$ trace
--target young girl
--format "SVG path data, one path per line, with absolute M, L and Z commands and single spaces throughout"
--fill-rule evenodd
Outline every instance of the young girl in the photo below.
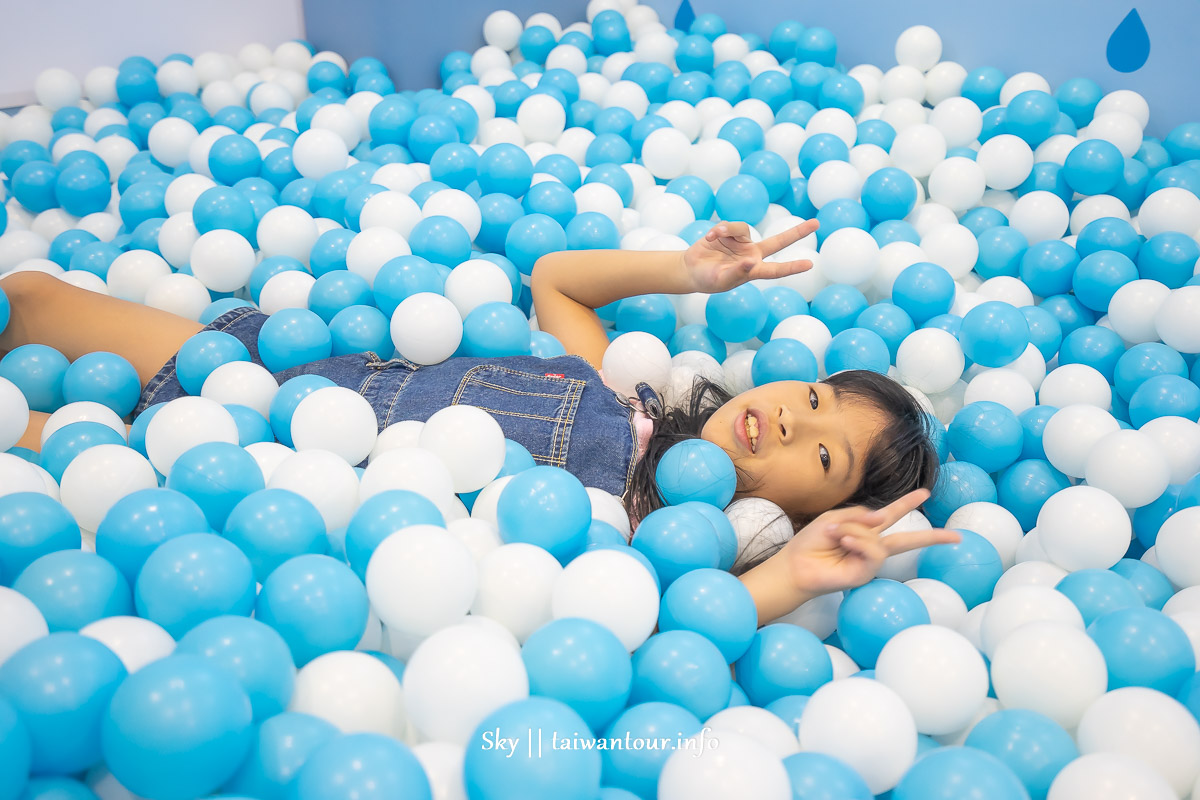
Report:
M 594 310 L 622 298 L 651 293 L 723 292 L 754 279 L 775 278 L 810 269 L 809 261 L 772 263 L 762 260 L 815 231 L 812 221 L 755 244 L 744 223 L 720 223 L 685 252 L 571 251 L 544 256 L 533 270 L 533 306 L 541 329 L 557 337 L 570 355 L 555 357 L 453 358 L 431 367 L 369 353 L 332 357 L 275 374 L 280 383 L 299 374 L 317 374 L 361 393 L 375 408 L 381 428 L 406 419 L 424 420 L 441 407 L 456 403 L 475 405 L 493 414 L 508 437 L 524 445 L 538 463 L 562 466 L 590 485 L 622 497 L 635 519 L 662 505 L 653 480 L 657 461 L 672 443 L 698 435 L 728 452 L 738 472 L 737 497 L 758 496 L 778 504 L 799 531 L 788 543 L 741 554 L 738 564 L 764 623 L 790 612 L 811 597 L 869 582 L 887 556 L 932 544 L 957 541 L 957 534 L 935 529 L 880 537 L 882 531 L 925 500 L 934 480 L 938 460 L 925 431 L 926 417 L 913 398 L 898 384 L 874 373 L 857 371 L 838 374 L 821 383 L 787 381 L 765 384 L 731 398 L 723 388 L 700 381 L 688 405 L 651 420 L 606 386 L 597 372 L 609 340 Z M 72 360 L 93 351 L 115 352 L 131 362 L 144 386 L 138 409 L 186 395 L 175 374 L 175 354 L 190 337 L 207 328 L 239 337 L 258 364 L 257 337 L 265 316 L 248 308 L 233 309 L 206 326 L 155 309 L 82 290 L 40 273 L 24 272 L 0 278 L 13 314 L 0 339 L 0 355 L 27 342 L 52 346 Z M 34 412 L 21 446 L 38 449 L 47 415 Z

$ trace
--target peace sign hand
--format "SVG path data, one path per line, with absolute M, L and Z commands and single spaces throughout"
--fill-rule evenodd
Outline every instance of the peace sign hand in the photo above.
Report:
M 683 254 L 684 266 L 696 292 L 717 293 L 730 290 L 751 280 L 777 278 L 805 271 L 813 266 L 810 260 L 799 260 L 773 263 L 762 260 L 813 233 L 818 227 L 817 220 L 809 220 L 786 231 L 756 243 L 751 241 L 749 226 L 743 222 L 720 222 Z
M 928 490 L 917 490 L 904 496 L 885 507 L 874 511 L 861 507 L 836 509 L 822 514 L 798 532 L 783 548 L 791 575 L 797 587 L 813 594 L 827 593 L 858 587 L 873 579 L 887 557 L 936 544 L 954 544 L 962 539 L 956 530 L 931 529 L 897 533 L 884 537 L 880 534 L 929 497 Z

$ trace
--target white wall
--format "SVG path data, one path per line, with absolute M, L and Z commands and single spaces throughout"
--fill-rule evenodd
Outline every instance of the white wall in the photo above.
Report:
M 175 51 L 193 56 L 208 50 L 234 53 L 246 43 L 261 42 L 273 48 L 284 41 L 304 37 L 302 0 L 0 0 L 0 109 L 34 102 L 33 85 L 38 74 L 49 67 L 62 67 L 82 78 L 92 68 L 105 65 L 116 66 L 126 57 L 141 54 L 156 62 Z

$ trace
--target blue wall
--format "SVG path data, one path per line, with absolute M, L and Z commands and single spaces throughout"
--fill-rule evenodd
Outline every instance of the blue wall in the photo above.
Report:
M 1041 73 L 1055 86 L 1071 77 L 1084 76 L 1098 81 L 1105 90 L 1130 89 L 1143 93 L 1151 105 L 1150 134 L 1162 136 L 1178 123 L 1200 119 L 1200 45 L 1200 2 L 1168 2 L 1161 0 L 1136 6 L 1152 43 L 1149 57 L 1140 69 L 1124 74 L 1110 67 L 1105 53 L 1109 37 L 1134 6 L 1135 0 L 1016 0 L 1005 3 L 939 0 L 763 0 L 733 4 L 726 0 L 690 0 L 694 13 L 721 13 L 733 32 L 754 32 L 766 38 L 775 24 L 785 18 L 830 29 L 839 39 L 839 61 L 849 66 L 868 61 L 886 69 L 894 64 L 894 41 L 901 31 L 914 24 L 927 24 L 940 31 L 944 45 L 943 59 L 957 61 L 969 69 L 989 64 L 1012 74 L 1023 70 Z M 566 24 L 583 18 L 586 2 L 558 0 L 400 0 L 305 0 L 306 29 L 312 43 L 353 58 L 364 55 L 380 56 L 389 66 L 398 85 L 408 89 L 438 85 L 437 67 L 443 54 L 455 49 L 472 50 L 482 45 L 481 22 L 495 8 L 509 8 L 523 18 L 536 11 L 550 11 Z M 681 0 L 646 0 L 669 26 L 673 22 Z

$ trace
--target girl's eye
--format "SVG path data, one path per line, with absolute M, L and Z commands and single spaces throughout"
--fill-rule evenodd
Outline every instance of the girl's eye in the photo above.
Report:
M 810 404 L 815 411 L 818 407 L 819 403 L 819 399 L 817 394 L 814 389 L 810 387 Z
M 830 468 L 830 456 L 827 450 L 823 445 L 819 445 L 819 452 L 822 465 L 825 471 L 828 472 Z

